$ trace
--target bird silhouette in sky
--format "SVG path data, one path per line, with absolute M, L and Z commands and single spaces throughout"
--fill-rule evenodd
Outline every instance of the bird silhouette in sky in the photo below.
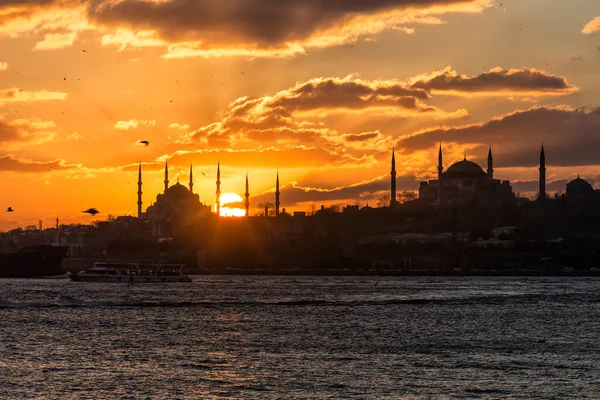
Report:
M 65 81 L 66 81 L 67 78 L 66 77 L 62 80 Z
M 85 50 L 82 50 L 82 52 L 87 53 L 87 50 L 83 49 Z
M 82 212 L 87 213 L 91 215 L 95 215 L 99 213 L 99 211 L 95 208 L 89 208 L 89 209 Z
M 14 210 L 13 211 L 12 207 L 8 207 L 6 211 L 9 212 L 13 212 Z
M 149 145 L 149 141 L 143 140 L 144 141 L 140 141 L 139 143 L 144 145 L 147 146 Z

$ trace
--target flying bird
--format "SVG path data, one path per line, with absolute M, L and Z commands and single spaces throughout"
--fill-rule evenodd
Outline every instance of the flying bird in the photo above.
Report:
M 82 50 L 82 52 L 87 53 L 87 50 L 83 49 L 85 50 Z
M 149 145 L 149 142 L 145 140 L 144 141 L 140 141 L 139 143 L 144 145 L 147 146 Z
M 89 209 L 82 212 L 87 213 L 91 215 L 95 215 L 100 212 L 95 208 L 89 208 Z
M 67 78 L 66 77 L 62 80 L 65 81 L 66 81 Z
M 9 212 L 13 212 L 14 210 L 13 211 L 12 207 L 8 207 L 6 211 Z

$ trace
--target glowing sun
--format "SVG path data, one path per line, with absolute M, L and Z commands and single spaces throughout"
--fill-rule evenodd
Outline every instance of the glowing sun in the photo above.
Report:
M 242 205 L 243 200 L 242 197 L 237 194 L 233 193 L 223 193 L 220 197 L 221 206 L 220 211 L 220 216 L 229 217 L 241 217 L 245 216 L 245 209 L 236 206 Z M 214 210 L 216 213 L 216 203 L 214 206 Z M 227 205 L 231 205 L 228 207 Z

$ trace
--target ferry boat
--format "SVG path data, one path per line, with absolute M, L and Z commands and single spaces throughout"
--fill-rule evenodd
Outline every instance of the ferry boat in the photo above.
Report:
M 72 281 L 85 282 L 102 282 L 145 283 L 161 283 L 184 282 L 191 282 L 191 278 L 187 275 L 184 264 L 135 263 L 119 262 L 96 262 L 92 268 L 71 275 Z

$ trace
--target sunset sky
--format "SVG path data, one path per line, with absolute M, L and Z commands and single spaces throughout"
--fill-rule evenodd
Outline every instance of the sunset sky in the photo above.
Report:
M 195 190 L 206 205 L 215 203 L 216 163 L 221 160 L 221 191 L 243 195 L 245 175 L 248 171 L 253 206 L 273 199 L 276 170 L 280 171 L 282 208 L 305 211 L 309 204 L 376 203 L 376 199 L 388 189 L 391 148 L 395 147 L 399 190 L 416 190 L 420 181 L 435 177 L 438 144 L 443 141 L 445 168 L 464 156 L 483 165 L 489 145 L 493 149 L 496 178 L 512 180 L 515 191 L 528 194 L 537 188 L 537 166 L 541 141 L 546 148 L 548 192 L 563 190 L 567 181 L 579 175 L 600 188 L 600 2 L 596 0 L 328 0 L 0 0 L 0 231 L 43 221 L 46 226 L 59 217 L 62 223 L 88 222 L 101 216 L 136 214 L 137 164 L 142 161 L 144 210 L 163 188 L 164 161 L 168 159 L 171 183 L 187 183 L 190 161 L 194 165 Z M 95 206 L 101 213 L 93 219 L 80 211 Z M 149 146 L 138 145 L 139 140 L 149 140 Z M 4 212 L 10 205 L 16 212 Z

